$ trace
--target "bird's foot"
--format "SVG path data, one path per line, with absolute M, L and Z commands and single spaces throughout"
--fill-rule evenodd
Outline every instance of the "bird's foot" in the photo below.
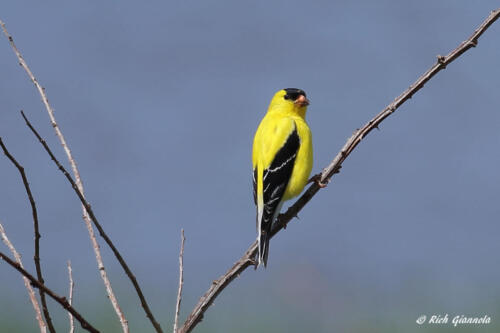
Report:
M 254 266 L 254 270 L 256 270 L 258 267 L 258 262 L 257 258 L 251 258 L 250 260 L 249 258 L 250 265 L 253 265 Z
M 283 229 L 286 229 L 288 224 L 288 222 L 284 222 L 284 223 L 281 222 L 285 215 L 286 214 L 280 213 L 277 218 L 276 221 L 276 223 L 277 225 L 282 224 Z M 294 216 L 297 217 L 298 219 L 298 216 Z
M 308 181 L 308 183 L 312 183 L 313 182 L 317 184 L 319 188 L 324 188 L 328 186 L 329 181 L 323 182 L 322 183 L 321 178 L 322 174 L 320 173 L 311 177 Z

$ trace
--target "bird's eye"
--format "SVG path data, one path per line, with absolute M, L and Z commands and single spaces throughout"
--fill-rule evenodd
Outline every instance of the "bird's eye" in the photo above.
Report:
M 284 95 L 284 99 L 286 100 L 290 99 L 290 96 L 288 95 Z

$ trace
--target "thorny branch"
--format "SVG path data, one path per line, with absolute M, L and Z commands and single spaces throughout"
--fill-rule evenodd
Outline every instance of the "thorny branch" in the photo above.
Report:
M 179 281 L 177 297 L 176 303 L 176 307 L 174 320 L 174 324 L 173 333 L 177 333 L 178 327 L 178 323 L 181 301 L 182 297 L 183 281 L 183 270 L 184 272 L 183 264 L 184 244 L 185 242 L 184 229 L 181 229 L 181 245 L 179 259 Z
M 103 238 L 110 248 L 132 283 L 140 299 L 142 305 L 144 309 L 149 309 L 144 296 L 136 278 L 121 255 L 121 254 L 106 233 L 97 219 L 90 205 L 81 192 L 72 177 L 60 163 L 52 152 L 43 138 L 39 134 L 26 117 L 23 111 L 20 112 L 27 125 L 42 145 L 52 160 L 67 179 L 83 205 L 91 220 L 94 224 L 102 238 Z M 155 329 L 161 333 L 161 328 L 154 318 L 155 317 L 148 317 L 151 321 L 156 324 Z
M 34 236 L 35 234 L 34 243 L 34 258 L 35 266 L 38 280 L 44 285 L 44 281 L 42 273 L 42 269 L 40 263 L 40 238 L 38 218 L 37 210 L 35 202 L 31 191 L 30 186 L 25 173 L 24 167 L 9 153 L 0 136 L 0 145 L 4 153 L 7 157 L 14 165 L 18 170 L 21 176 L 32 210 L 33 221 L 34 227 Z M 55 333 L 55 329 L 52 322 L 48 309 L 45 296 L 43 290 L 39 289 L 40 298 L 45 319 L 50 332 Z
M 414 83 L 383 110 L 360 129 L 355 131 L 332 161 L 319 175 L 320 183 L 328 183 L 333 175 L 339 172 L 342 164 L 351 153 L 362 140 L 368 134 L 405 102 L 409 99 L 429 81 L 434 76 L 470 48 L 477 46 L 478 39 L 488 28 L 492 24 L 500 17 L 500 8 L 493 11 L 468 39 L 463 42 L 455 49 L 445 56 L 438 56 L 435 64 L 421 76 Z M 179 329 L 179 333 L 188 333 L 202 320 L 205 312 L 219 294 L 237 277 L 247 268 L 254 264 L 254 259 L 257 252 L 257 242 L 255 241 L 238 261 L 222 276 L 217 280 L 213 281 L 209 289 L 200 299 L 185 322 L 183 326 Z M 313 183 L 306 191 L 284 214 L 280 215 L 271 232 L 271 237 L 273 236 L 286 226 L 311 199 L 320 189 L 319 184 Z
M 46 330 L 46 325 L 43 319 L 41 310 L 37 300 L 36 295 L 30 283 L 29 279 L 23 276 L 23 280 L 26 288 L 27 288 L 29 296 L 35 311 L 36 317 L 41 333 L 46 333 L 47 329 Z M 15 248 L 8 238 L 6 233 L 1 223 L 0 224 L 0 236 L 5 244 L 9 249 L 13 255 L 16 261 L 22 269 L 23 267 L 20 255 Z
M 8 32 L 3 21 L 0 19 L 0 25 L 12 48 L 18 59 L 19 63 L 26 72 L 38 91 L 46 109 L 55 132 L 66 154 L 76 180 L 77 187 L 82 194 L 84 193 L 83 183 L 82 183 L 78 168 L 67 143 L 61 130 L 55 119 L 54 112 L 48 100 L 45 90 L 40 84 L 31 71 L 23 57 L 14 42 L 13 38 Z M 120 307 L 112 289 L 102 258 L 99 245 L 95 236 L 90 219 L 85 208 L 82 206 L 83 214 L 83 219 L 87 228 L 97 262 L 99 272 L 105 286 L 107 294 L 120 321 L 124 333 L 129 333 L 128 323 Z M 161 328 L 158 332 L 159 333 L 161 333 Z M 153 326 L 155 323 L 153 320 Z
M 68 296 L 69 298 L 68 302 L 71 306 L 73 302 L 73 295 L 74 283 L 73 279 L 71 262 L 69 260 L 67 263 L 69 282 L 69 294 Z M 69 333 L 74 333 L 75 329 L 74 323 L 74 319 L 73 315 L 69 312 L 68 313 L 70 326 L 70 330 Z
M 80 323 L 83 329 L 93 333 L 99 333 L 99 331 L 86 321 L 87 320 L 69 304 L 66 298 L 58 295 L 39 281 L 16 262 L 12 260 L 7 256 L 4 253 L 0 252 L 0 259 L 2 259 L 11 266 L 22 274 L 22 275 L 30 280 L 32 286 L 41 289 L 48 295 L 62 306 L 66 310 L 72 314 Z

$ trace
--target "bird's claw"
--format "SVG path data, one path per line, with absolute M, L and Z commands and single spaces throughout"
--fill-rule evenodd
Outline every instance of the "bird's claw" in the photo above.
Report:
M 255 258 L 251 258 L 250 260 L 249 258 L 250 265 L 253 265 L 255 270 L 257 269 L 258 265 L 258 260 Z
M 313 182 L 317 184 L 319 188 L 324 188 L 328 186 L 329 181 L 323 182 L 322 183 L 321 178 L 322 174 L 320 173 L 315 175 L 308 180 L 308 183 L 312 183 Z

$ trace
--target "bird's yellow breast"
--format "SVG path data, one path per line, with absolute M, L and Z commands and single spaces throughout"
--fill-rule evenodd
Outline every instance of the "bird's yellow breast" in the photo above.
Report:
M 300 117 L 294 117 L 295 122 L 300 140 L 300 144 L 291 177 L 284 194 L 283 199 L 288 200 L 300 194 L 307 183 L 313 166 L 313 159 L 312 138 L 310 130 L 306 122 Z

